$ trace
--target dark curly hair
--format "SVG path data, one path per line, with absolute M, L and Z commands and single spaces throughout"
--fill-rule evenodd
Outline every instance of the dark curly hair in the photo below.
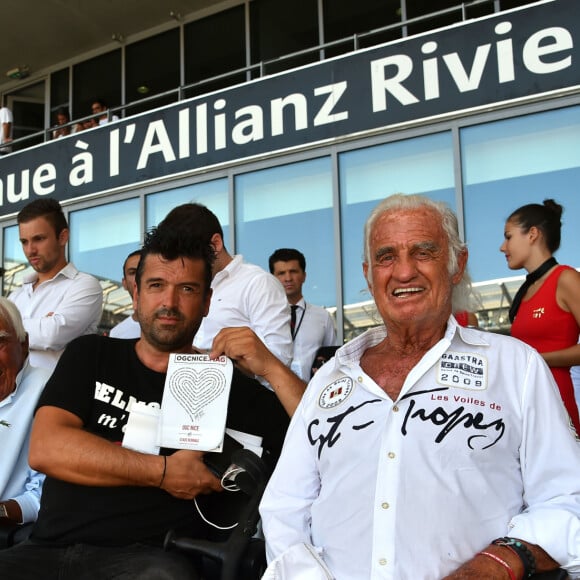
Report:
M 141 252 L 141 257 L 137 270 L 135 279 L 137 287 L 139 288 L 147 256 L 152 255 L 160 255 L 165 259 L 171 261 L 181 258 L 196 259 L 204 260 L 205 290 L 209 291 L 212 278 L 212 267 L 215 257 L 213 249 L 209 243 L 197 236 L 185 235 L 178 229 L 161 225 L 147 232 Z

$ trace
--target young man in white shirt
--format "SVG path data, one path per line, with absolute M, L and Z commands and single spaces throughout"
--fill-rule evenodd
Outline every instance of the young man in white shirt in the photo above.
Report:
M 218 219 L 207 207 L 196 203 L 188 203 L 174 208 L 159 225 L 159 228 L 168 227 L 181 231 L 183 236 L 194 236 L 211 245 L 215 253 L 215 261 L 213 266 L 212 297 L 210 309 L 195 337 L 195 347 L 204 350 L 209 350 L 215 337 L 222 328 L 235 327 L 250 327 L 274 355 L 286 365 L 290 364 L 292 357 L 292 342 L 289 323 L 290 315 L 284 291 L 277 279 L 256 265 L 245 263 L 241 255 L 231 256 L 224 245 L 223 231 Z
M 122 286 L 129 294 L 133 300 L 135 285 L 135 278 L 141 255 L 141 250 L 135 250 L 128 255 L 123 265 L 123 269 Z M 139 338 L 141 329 L 137 319 L 137 313 L 135 309 L 133 314 L 127 317 L 111 329 L 109 336 L 116 338 L 121 338 L 128 339 Z
M 80 272 L 66 258 L 66 248 L 69 238 L 69 231 L 67 222 L 59 202 L 50 198 L 39 198 L 24 207 L 17 216 L 20 239 L 24 253 L 34 272 L 25 278 L 22 286 L 10 294 L 9 299 L 18 306 L 29 338 L 31 365 L 53 370 L 66 345 L 73 339 L 81 335 L 95 333 L 102 313 L 103 292 L 100 284 L 93 276 Z
M 331 316 L 325 308 L 305 302 L 302 292 L 302 288 L 306 278 L 306 261 L 304 255 L 296 249 L 282 248 L 276 250 L 269 258 L 269 270 L 283 285 L 291 310 L 291 331 L 293 342 L 293 357 L 291 369 L 307 383 L 311 377 L 314 358 L 320 347 L 336 346 L 337 342 L 335 326 Z

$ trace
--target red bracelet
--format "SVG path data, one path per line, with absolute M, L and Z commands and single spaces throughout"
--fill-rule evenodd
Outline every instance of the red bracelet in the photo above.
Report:
M 510 580 L 517 580 L 515 573 L 508 563 L 499 557 L 491 553 L 484 551 L 478 553 L 492 559 L 506 568 L 510 577 Z

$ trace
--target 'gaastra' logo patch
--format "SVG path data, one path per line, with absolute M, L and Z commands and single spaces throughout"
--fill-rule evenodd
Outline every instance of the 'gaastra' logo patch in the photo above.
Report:
M 487 389 L 488 371 L 488 362 L 486 358 L 478 354 L 472 353 L 462 352 L 447 351 L 442 356 L 439 362 L 437 372 L 437 382 L 442 385 L 450 387 L 481 391 Z
M 353 391 L 353 380 L 349 377 L 342 377 L 324 388 L 320 394 L 318 403 L 321 408 L 326 409 L 334 408 L 346 400 Z

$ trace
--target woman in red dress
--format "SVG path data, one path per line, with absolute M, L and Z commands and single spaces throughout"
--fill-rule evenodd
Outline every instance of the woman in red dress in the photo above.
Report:
M 578 342 L 580 330 L 580 273 L 571 267 L 558 264 L 553 255 L 560 246 L 562 206 L 549 199 L 540 204 L 531 204 L 523 206 L 512 213 L 506 222 L 503 243 L 499 250 L 505 254 L 509 269 L 513 270 L 525 268 L 528 273 L 526 280 L 516 295 L 510 311 L 511 335 L 529 344 L 541 354 L 553 373 L 564 403 L 576 430 L 580 435 L 580 420 L 570 374 L 570 366 L 580 364 L 580 346 Z

